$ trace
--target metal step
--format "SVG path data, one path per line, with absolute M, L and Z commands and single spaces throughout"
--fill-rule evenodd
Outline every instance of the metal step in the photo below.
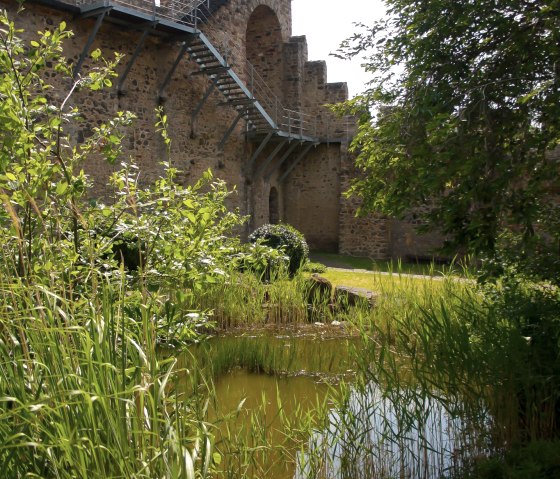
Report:
M 224 94 L 225 97 L 229 100 L 243 99 L 247 99 L 251 101 L 255 101 L 255 99 L 251 97 L 249 97 L 241 92 L 236 92 L 238 93 L 230 94 Z
M 229 65 L 228 67 L 221 65 L 220 66 L 209 68 L 205 68 L 201 65 L 201 70 L 198 72 L 194 72 L 193 75 L 200 74 L 210 75 L 228 72 L 230 69 Z
M 187 52 L 192 55 L 195 54 L 204 52 L 208 52 L 210 51 L 208 47 L 203 43 L 201 43 L 200 46 L 191 47 L 187 48 Z
M 246 98 L 238 98 L 236 99 L 229 99 L 225 102 L 220 103 L 220 105 L 230 105 L 237 106 L 253 104 L 255 101 L 254 99 Z
M 191 57 L 197 61 L 201 60 L 212 59 L 218 61 L 214 55 L 210 52 L 209 54 L 202 55 L 196 54 L 192 54 Z
M 232 77 L 228 76 L 228 78 L 224 79 L 225 80 L 219 82 L 217 86 L 218 86 L 237 85 L 240 89 L 241 87 L 238 82 L 234 79 Z
M 225 95 L 230 94 L 242 93 L 245 94 L 243 89 L 238 85 L 234 81 L 234 83 L 223 85 L 225 84 L 218 84 L 217 86 L 220 91 Z
M 224 67 L 221 63 L 215 61 L 210 63 L 211 62 L 197 62 L 199 61 L 195 62 L 198 64 L 201 69 L 205 70 L 219 68 L 226 68 L 228 67 Z

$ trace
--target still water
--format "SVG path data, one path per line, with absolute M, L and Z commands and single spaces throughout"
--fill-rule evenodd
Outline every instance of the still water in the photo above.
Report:
M 216 448 L 223 458 L 221 465 L 222 477 L 265 477 L 271 479 L 346 478 L 350 479 L 395 477 L 433 479 L 447 476 L 453 471 L 458 471 L 465 456 L 483 453 L 484 442 L 471 424 L 457 416 L 451 417 L 441 403 L 432 398 L 423 398 L 419 405 L 412 391 L 404 391 L 404 397 L 387 396 L 379 385 L 370 383 L 360 388 L 352 386 L 356 365 L 353 360 L 360 348 L 360 340 L 333 334 L 269 334 L 262 335 L 214 338 L 202 353 L 205 364 L 213 364 L 215 400 L 210 412 L 210 422 L 217 422 Z M 261 447 L 266 443 L 273 447 Z

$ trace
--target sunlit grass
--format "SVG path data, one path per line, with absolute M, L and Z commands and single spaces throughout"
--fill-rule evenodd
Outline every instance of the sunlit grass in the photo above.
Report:
M 3 314 L 0 326 L 0 463 L 2 477 L 111 478 L 121 477 L 140 478 L 166 477 L 170 479 L 195 476 L 206 477 L 211 465 L 211 456 L 201 458 L 199 454 L 210 447 L 210 436 L 188 397 L 176 394 L 171 385 L 185 371 L 177 368 L 174 358 L 159 358 L 156 348 L 156 326 L 152 320 L 153 304 L 147 297 L 143 308 L 129 310 L 124 303 L 125 287 L 120 290 L 117 285 L 103 284 L 86 299 L 75 296 L 68 300 L 47 288 L 2 281 L 3 287 L 0 291 L 0 308 Z
M 368 289 L 374 291 L 385 289 L 388 287 L 405 287 L 412 284 L 421 285 L 428 283 L 437 288 L 441 281 L 438 279 L 433 279 L 429 277 L 423 278 L 419 278 L 402 275 L 389 275 L 376 272 L 343 271 L 338 269 L 328 268 L 326 272 L 319 275 L 327 279 L 335 286 L 347 286 Z
M 384 261 L 365 257 L 353 256 L 333 253 L 313 252 L 311 255 L 312 260 L 337 268 L 364 270 L 377 272 L 410 274 L 434 276 L 452 275 L 464 275 L 468 269 L 463 264 L 451 260 L 444 262 L 416 262 L 397 259 Z

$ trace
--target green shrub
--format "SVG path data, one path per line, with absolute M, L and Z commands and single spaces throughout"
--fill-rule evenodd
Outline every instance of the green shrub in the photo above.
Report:
M 523 479 L 527 478 L 536 479 L 551 479 L 559 477 L 560 471 L 560 441 L 537 441 L 524 445 L 519 445 L 515 446 L 502 457 L 483 458 L 474 464 L 472 472 L 466 477 L 476 479 Z
M 121 155 L 121 140 L 134 117 L 124 112 L 94 128 L 93 134 L 81 142 L 71 136 L 65 125 L 74 125 L 79 110 L 65 106 L 74 91 L 110 86 L 116 62 L 105 62 L 97 49 L 91 55 L 101 66 L 92 66 L 85 77 L 72 78 L 71 66 L 62 55 L 62 42 L 71 36 L 63 24 L 44 31 L 28 44 L 19 38 L 15 24 L 0 10 L 0 199 L 4 207 L 0 209 L 0 464 L 3 477 L 95 478 L 210 477 L 213 473 L 212 437 L 195 400 L 172 387 L 182 373 L 173 357 L 163 358 L 158 341 L 175 344 L 199 339 L 208 326 L 206 313 L 183 308 L 190 296 L 223 277 L 229 250 L 239 243 L 228 234 L 241 218 L 227 211 L 224 201 L 228 194 L 224 182 L 213 181 L 208 171 L 196 185 L 185 187 L 175 181 L 176 170 L 163 161 L 163 174 L 152 186 L 138 186 L 138 168 L 130 161 L 110 177 L 115 196 L 107 206 L 88 201 L 92 184 L 81 168 L 91 154 L 113 164 Z M 126 264 L 125 249 L 133 255 L 135 240 L 146 264 L 133 282 L 117 267 L 121 257 Z M 164 114 L 160 109 L 157 126 L 168 146 Z M 46 81 L 60 75 L 56 88 Z M 67 84 L 69 92 L 59 90 Z
M 281 249 L 289 258 L 289 265 L 288 270 L 291 275 L 295 274 L 308 260 L 309 248 L 302 233 L 290 225 L 284 224 L 266 224 L 254 231 L 249 237 L 250 243 L 255 243 L 260 240 L 261 243 L 275 249 Z
M 308 262 L 303 266 L 303 270 L 307 272 L 314 273 L 324 273 L 327 271 L 327 267 L 323 264 L 318 262 Z
M 271 281 L 271 272 L 274 271 L 274 280 L 286 272 L 288 265 L 289 258 L 285 256 L 282 250 L 272 248 L 259 242 L 241 245 L 231 257 L 231 263 L 232 269 L 240 273 L 251 272 L 260 280 Z

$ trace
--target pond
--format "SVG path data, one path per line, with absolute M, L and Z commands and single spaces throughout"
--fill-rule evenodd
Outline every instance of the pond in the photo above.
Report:
M 356 380 L 356 358 L 363 344 L 359 338 L 347 336 L 340 330 L 316 330 L 303 332 L 248 333 L 215 338 L 196 352 L 202 368 L 212 368 L 214 379 L 212 395 L 215 399 L 209 409 L 209 421 L 217 424 L 215 449 L 220 453 L 222 477 L 266 477 L 272 479 L 343 478 L 402 477 L 436 479 L 460 468 L 465 457 L 484 453 L 484 435 L 468 421 L 456 415 L 451 417 L 441 402 L 434 398 L 414 399 L 414 391 L 407 390 L 402 397 L 387 396 L 379 385 L 371 383 L 359 386 Z

